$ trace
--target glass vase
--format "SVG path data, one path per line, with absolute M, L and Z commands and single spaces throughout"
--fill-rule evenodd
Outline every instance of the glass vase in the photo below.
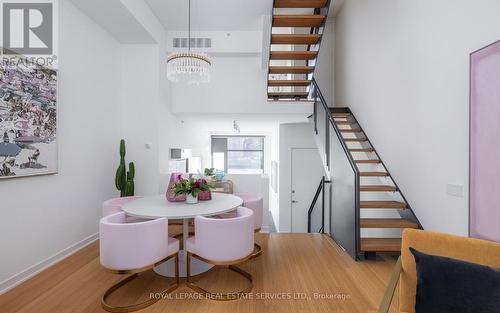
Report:
M 198 197 L 196 196 L 190 195 L 192 194 L 187 194 L 186 197 L 186 203 L 189 204 L 194 204 L 198 203 Z

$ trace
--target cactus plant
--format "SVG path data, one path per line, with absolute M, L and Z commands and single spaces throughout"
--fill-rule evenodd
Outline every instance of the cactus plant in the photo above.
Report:
M 134 194 L 134 187 L 135 189 L 134 182 L 135 170 L 135 166 L 133 162 L 130 162 L 129 165 L 129 170 L 127 174 L 127 178 L 125 186 L 125 192 L 126 196 L 133 196 Z
M 120 142 L 120 147 L 119 151 L 120 157 L 120 163 L 117 169 L 115 177 L 115 184 L 116 188 L 120 191 L 120 197 L 134 196 L 134 188 L 135 166 L 133 162 L 129 162 L 129 170 L 127 171 L 125 160 L 126 151 L 125 146 L 125 141 L 122 139 Z

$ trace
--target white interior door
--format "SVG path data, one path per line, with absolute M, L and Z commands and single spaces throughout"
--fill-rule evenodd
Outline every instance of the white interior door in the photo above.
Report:
M 324 175 L 324 170 L 318 149 L 292 149 L 291 188 L 291 231 L 297 233 L 307 233 L 308 211 L 316 191 L 321 180 Z M 318 199 L 315 209 L 315 213 L 313 218 L 315 222 L 314 224 L 318 225 L 317 218 L 321 219 L 321 199 Z M 319 231 L 317 229 L 311 231 Z

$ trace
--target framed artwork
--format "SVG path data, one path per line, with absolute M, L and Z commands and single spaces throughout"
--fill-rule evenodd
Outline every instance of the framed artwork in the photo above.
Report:
M 0 68 L 0 179 L 57 173 L 58 168 L 57 153 L 57 71 L 33 63 L 21 57 L 3 59 Z
M 469 235 L 472 237 L 500 242 L 500 40 L 471 54 L 471 64 L 470 119 L 470 136 L 469 213 Z

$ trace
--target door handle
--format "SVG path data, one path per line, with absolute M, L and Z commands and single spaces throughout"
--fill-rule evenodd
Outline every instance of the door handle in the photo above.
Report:
M 298 201 L 294 200 L 292 200 L 292 203 L 298 203 Z

